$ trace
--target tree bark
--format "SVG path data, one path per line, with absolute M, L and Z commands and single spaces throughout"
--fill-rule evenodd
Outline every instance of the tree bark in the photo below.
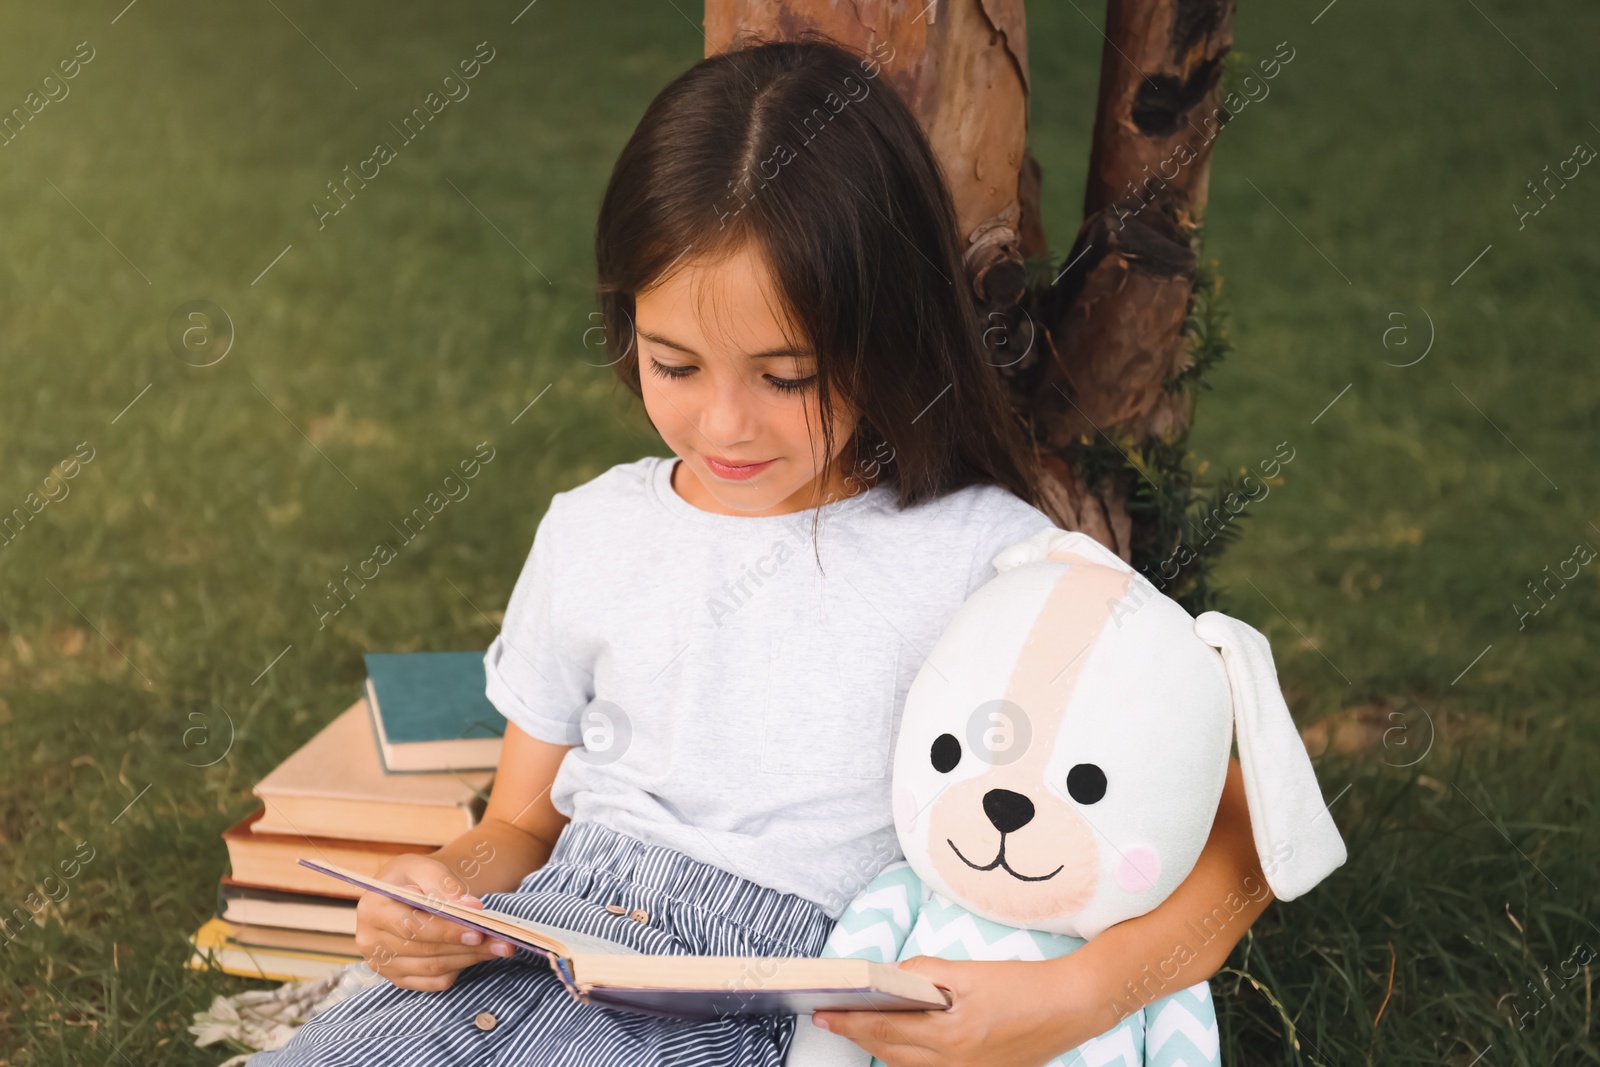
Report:
M 1232 0 L 1109 0 L 1093 146 L 1085 192 L 1085 217 L 1054 294 L 1036 294 L 1034 305 L 1045 328 L 1047 357 L 1037 379 L 1015 397 L 1030 416 L 1047 462 L 1074 508 L 1069 517 L 1128 559 L 1136 537 L 1126 506 L 1140 473 L 1122 469 L 1090 492 L 1075 474 L 1074 449 L 1099 436 L 1128 455 L 1154 437 L 1172 443 L 1187 433 L 1192 415 L 1192 392 L 1174 381 L 1190 364 L 1186 326 L 1198 265 L 1195 237 L 1207 195 L 1211 144 L 1228 115 L 1217 104 L 1222 64 L 1231 47 Z

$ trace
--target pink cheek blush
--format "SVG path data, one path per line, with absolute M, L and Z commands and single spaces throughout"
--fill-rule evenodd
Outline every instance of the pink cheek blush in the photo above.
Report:
M 1147 847 L 1136 846 L 1123 850 L 1115 870 L 1115 877 L 1118 884 L 1124 891 L 1131 893 L 1142 892 L 1155 886 L 1160 872 L 1160 862 L 1155 852 Z
M 910 789 L 904 786 L 898 786 L 894 789 L 892 802 L 895 824 L 902 829 L 908 831 L 913 829 L 918 810 L 915 798 Z

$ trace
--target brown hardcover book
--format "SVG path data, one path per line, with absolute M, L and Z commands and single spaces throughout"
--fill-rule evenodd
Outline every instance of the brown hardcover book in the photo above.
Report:
M 231 939 L 241 946 L 279 952 L 301 952 L 345 956 L 358 959 L 361 955 L 353 936 L 229 922 Z
M 381 764 L 364 700 L 358 700 L 260 781 L 253 790 L 267 808 L 258 832 L 397 842 L 440 847 L 477 824 L 493 777 L 493 771 L 386 774 Z
M 225 875 L 219 883 L 217 915 L 233 925 L 264 926 L 335 934 L 354 935 L 356 928 L 355 900 L 326 895 L 289 891 L 251 885 Z
M 360 889 L 328 879 L 300 865 L 300 857 L 311 856 L 372 876 L 397 854 L 432 852 L 430 847 L 397 843 L 328 838 L 305 835 L 264 833 L 256 829 L 263 814 L 260 808 L 221 834 L 230 858 L 233 879 L 257 886 L 355 899 L 360 896 Z

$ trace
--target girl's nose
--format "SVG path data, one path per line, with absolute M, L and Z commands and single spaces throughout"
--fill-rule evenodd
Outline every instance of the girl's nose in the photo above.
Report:
M 759 436 L 762 423 L 759 402 L 746 383 L 738 379 L 732 379 L 718 384 L 713 390 L 700 414 L 700 430 L 703 436 L 717 447 L 734 448 Z

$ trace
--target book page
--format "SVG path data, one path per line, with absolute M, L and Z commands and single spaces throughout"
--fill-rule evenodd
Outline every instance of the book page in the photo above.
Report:
M 632 959 L 574 956 L 571 960 L 574 981 L 583 992 L 598 988 L 650 990 L 688 994 L 716 993 L 732 999 L 751 999 L 786 991 L 829 992 L 845 996 L 878 993 L 916 1003 L 921 1008 L 944 1008 L 950 1003 L 945 993 L 927 977 L 891 966 L 853 958 L 685 956 L 642 956 Z
M 332 864 L 301 858 L 301 864 L 316 871 L 365 888 L 467 926 L 568 958 L 575 952 L 600 955 L 640 955 L 637 950 L 598 937 L 530 921 L 497 909 L 468 907 L 437 898 L 431 898 L 407 888 L 380 881 Z
M 527 932 L 540 935 L 551 941 L 564 945 L 565 949 L 564 956 L 571 957 L 579 954 L 602 955 L 643 955 L 639 951 L 622 944 L 579 932 L 535 922 L 495 909 L 485 908 L 480 911 L 476 909 L 464 909 L 493 917 Z
M 567 955 L 566 945 L 542 932 L 531 928 L 522 920 L 504 913 L 489 914 L 489 909 L 472 908 L 422 894 L 411 889 L 372 878 L 334 864 L 299 858 L 300 865 L 450 920 L 521 943 L 528 943 L 544 951 L 563 956 Z

